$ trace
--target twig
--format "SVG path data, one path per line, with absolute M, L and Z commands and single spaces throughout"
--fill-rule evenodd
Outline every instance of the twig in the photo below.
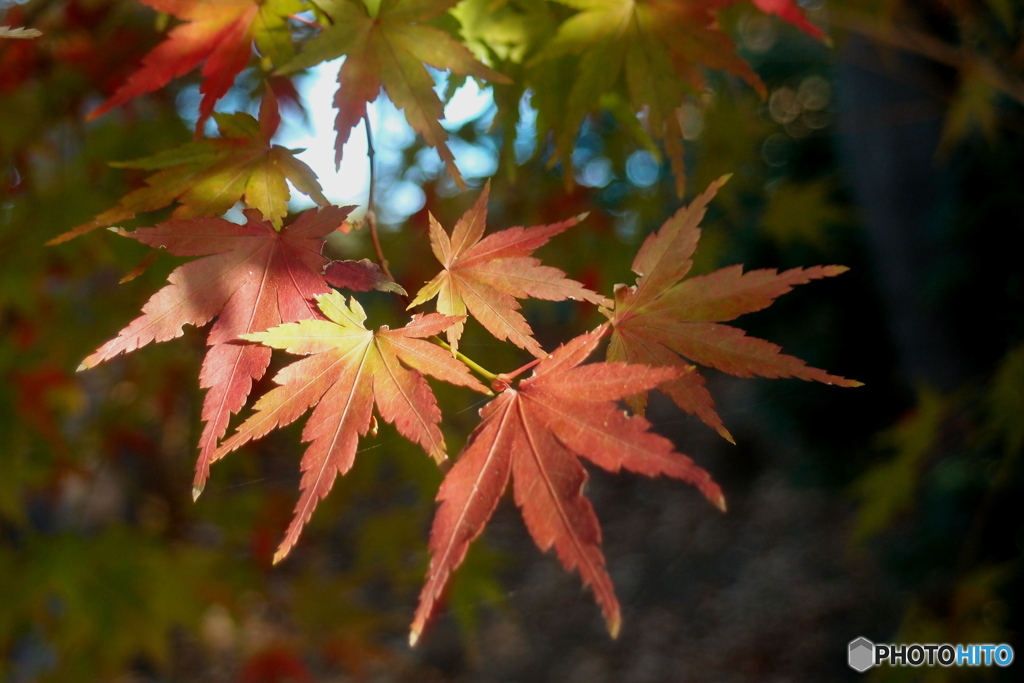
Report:
M 1005 72 L 989 60 L 947 43 L 924 32 L 904 26 L 899 28 L 891 27 L 875 22 L 856 12 L 834 11 L 829 20 L 838 27 L 927 58 L 939 63 L 959 69 L 974 67 L 979 76 L 993 86 L 1024 106 L 1024 83 Z
M 319 22 L 311 21 L 302 17 L 298 14 L 293 14 L 289 16 L 289 19 L 313 28 L 321 29 L 323 28 Z
M 389 269 L 387 260 L 384 256 L 379 237 L 374 208 L 375 176 L 375 152 L 372 140 L 372 132 L 368 113 L 363 115 L 363 120 L 365 125 L 367 145 L 367 154 L 369 162 L 369 188 L 366 214 L 363 221 L 368 226 L 375 254 L 382 271 L 390 280 L 395 281 Z
M 365 124 L 367 144 L 367 154 L 369 161 L 369 187 L 367 212 L 363 220 L 368 227 L 377 260 L 384 274 L 394 282 L 394 278 L 389 269 L 388 262 L 384 256 L 378 233 L 374 209 L 375 173 L 375 152 L 372 140 L 372 131 L 368 114 L 364 114 L 363 119 Z M 497 374 L 490 372 L 474 361 L 457 350 L 453 355 L 472 370 L 491 382 L 498 378 Z M 439 345 L 450 351 L 452 347 L 436 335 L 432 340 Z

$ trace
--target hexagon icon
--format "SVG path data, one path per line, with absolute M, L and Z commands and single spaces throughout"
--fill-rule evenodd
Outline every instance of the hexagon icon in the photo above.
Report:
M 848 644 L 848 663 L 850 667 L 857 671 L 862 673 L 870 668 L 874 665 L 874 643 L 863 637 L 859 637 Z

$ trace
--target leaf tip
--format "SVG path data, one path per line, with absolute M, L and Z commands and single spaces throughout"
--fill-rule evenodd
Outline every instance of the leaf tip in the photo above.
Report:
M 414 628 L 409 635 L 409 645 L 411 648 L 416 646 L 420 636 L 420 632 Z
M 621 617 L 616 613 L 607 623 L 608 631 L 612 639 L 617 639 L 621 629 Z
M 723 494 L 719 492 L 718 496 L 713 502 L 714 504 L 721 512 L 726 513 L 727 511 L 727 505 L 726 500 Z
M 193 502 L 196 502 L 202 493 L 204 489 L 204 485 L 194 485 L 192 488 L 192 494 Z
M 82 372 L 91 368 L 92 366 L 83 361 L 76 369 L 76 372 Z

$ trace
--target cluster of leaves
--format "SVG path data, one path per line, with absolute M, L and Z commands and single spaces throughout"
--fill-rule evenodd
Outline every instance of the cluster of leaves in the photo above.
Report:
M 368 261 L 331 261 L 322 255 L 329 234 L 349 231 L 348 208 L 331 207 L 311 169 L 271 140 L 281 122 L 272 80 L 339 56 L 335 158 L 382 89 L 428 145 L 436 149 L 456 184 L 465 187 L 442 128 L 443 105 L 428 67 L 487 81 L 497 89 L 498 126 L 514 126 L 523 93 L 532 92 L 541 134 L 554 140 L 550 163 L 561 161 L 569 182 L 572 145 L 585 116 L 599 110 L 644 117 L 645 127 L 634 124 L 640 143 L 662 142 L 676 172 L 676 191 L 683 195 L 681 103 L 707 87 L 702 68 L 720 69 L 764 90 L 717 21 L 719 11 L 736 0 L 709 2 L 586 0 L 485 2 L 473 0 L 336 0 L 323 6 L 298 0 L 203 2 L 199 0 L 143 0 L 145 4 L 182 20 L 92 116 L 101 115 L 202 65 L 197 140 L 120 166 L 155 172 L 111 209 L 53 241 L 61 241 L 174 205 L 170 221 L 118 234 L 193 260 L 178 267 L 125 329 L 83 361 L 82 370 L 151 343 L 181 337 L 183 325 L 211 325 L 199 380 L 206 392 L 193 493 L 200 495 L 215 460 L 312 410 L 303 431 L 301 496 L 274 561 L 289 554 L 318 503 L 353 463 L 361 437 L 377 434 L 376 414 L 440 464 L 447 458 L 438 403 L 424 375 L 493 396 L 440 489 L 430 544 L 433 556 L 410 636 L 415 643 L 472 541 L 480 535 L 510 481 L 527 527 L 541 550 L 551 549 L 592 588 L 613 636 L 620 630 L 620 611 L 600 548 L 601 533 L 594 510 L 581 491 L 587 477 L 579 456 L 605 469 L 682 479 L 724 511 L 724 496 L 709 474 L 651 430 L 643 415 L 646 392 L 656 388 L 731 440 L 694 363 L 741 377 L 794 377 L 844 386 L 859 384 L 808 366 L 773 345 L 722 323 L 767 307 L 793 286 L 844 272 L 841 266 L 749 271 L 736 266 L 687 280 L 706 207 L 726 179 L 721 179 L 647 238 L 632 264 L 638 283 L 600 295 L 533 256 L 533 252 L 583 218 L 486 234 L 487 187 L 450 233 L 430 217 L 430 242 L 441 269 L 408 303 L 409 309 L 436 300 L 435 311 L 416 314 L 405 327 L 369 329 L 361 303 L 338 292 L 378 290 L 405 297 L 378 248 L 380 267 Z M 597 306 L 609 321 L 549 353 L 535 338 L 517 300 L 581 301 Z M 459 351 L 459 341 L 471 317 L 493 336 L 534 354 L 536 360 L 508 373 L 491 373 Z M 254 58 L 254 47 L 266 85 L 258 116 L 214 112 L 214 106 Z M 242 410 L 271 361 L 271 348 L 305 356 L 276 373 L 275 387 L 254 402 L 252 414 L 225 440 L 231 418 Z M 791 0 L 755 0 L 755 6 L 819 35 Z M 485 8 L 518 16 L 522 31 L 506 36 L 482 18 Z M 286 221 L 290 185 L 320 205 Z M 607 361 L 581 365 L 610 333 Z M 245 205 L 243 226 L 219 217 L 239 201 Z M 316 34 L 301 41 L 298 25 L 311 23 Z M 221 136 L 202 137 L 211 116 Z M 372 205 L 365 222 L 377 243 Z M 624 399 L 635 415 L 623 414 L 615 402 Z
M 481 410 L 482 421 L 438 493 L 442 503 L 430 537 L 434 557 L 410 639 L 415 642 L 454 568 L 464 559 L 468 544 L 480 534 L 512 475 L 524 518 L 540 549 L 554 547 L 566 569 L 578 568 L 585 583 L 593 587 L 613 636 L 620 628 L 619 608 L 599 550 L 600 533 L 594 512 L 581 493 L 586 474 L 573 452 L 613 472 L 623 468 L 650 476 L 666 475 L 694 483 L 716 506 L 725 509 L 724 497 L 707 473 L 650 429 L 643 417 L 622 415 L 613 402 L 660 386 L 690 413 L 714 416 L 713 404 L 695 370 L 674 355 L 649 351 L 661 345 L 705 365 L 741 376 L 793 376 L 847 386 L 859 384 L 809 367 L 767 342 L 747 337 L 735 328 L 708 323 L 765 307 L 795 284 L 844 271 L 836 266 L 776 273 L 728 268 L 706 276 L 713 284 L 697 288 L 681 283 L 700 232 L 697 225 L 714 188 L 647 239 L 633 266 L 641 279 L 635 288 L 619 287 L 613 303 L 527 255 L 574 222 L 499 231 L 485 238 L 486 190 L 449 235 L 434 220 L 431 234 L 435 251 L 445 269 L 422 289 L 410 307 L 439 295 L 438 313 L 418 315 L 404 328 L 367 330 L 362 306 L 328 287 L 398 289 L 369 262 L 326 262 L 319 254 L 324 236 L 341 223 L 346 211 L 332 207 L 305 212 L 278 233 L 249 209 L 243 227 L 218 218 L 174 220 L 128 234 L 136 239 L 184 255 L 207 255 L 172 272 L 169 285 L 152 297 L 140 317 L 81 364 L 83 369 L 148 343 L 180 335 L 183 323 L 204 324 L 215 316 L 200 381 L 208 389 L 194 494 L 199 495 L 213 461 L 275 428 L 292 422 L 315 405 L 302 436 L 310 445 L 302 459 L 302 495 L 274 561 L 284 559 L 336 477 L 352 467 L 360 435 L 377 431 L 373 409 L 439 463 L 446 458 L 439 407 L 423 374 L 487 394 L 492 393 L 470 374 L 470 366 L 491 380 L 498 397 Z M 516 310 L 515 297 L 574 298 L 606 304 L 613 331 L 612 361 L 578 367 L 597 347 L 608 326 L 572 340 L 552 354 L 545 354 Z M 518 370 L 495 377 L 455 350 L 466 315 L 450 311 L 469 311 L 498 339 L 510 339 L 540 358 Z M 254 404 L 254 413 L 218 448 L 232 413 L 239 411 L 270 360 L 270 347 L 308 356 L 278 372 L 273 389 Z M 422 339 L 448 333 L 447 349 Z M 535 365 L 533 375 L 515 385 L 514 377 Z
M 456 184 L 465 188 L 442 126 L 443 107 L 428 67 L 490 83 L 498 88 L 497 101 L 505 103 L 495 119 L 510 140 L 519 115 L 518 101 L 528 95 L 539 114 L 538 133 L 553 136 L 555 144 L 549 163 L 563 162 L 567 184 L 573 180 L 570 153 L 585 116 L 605 110 L 624 117 L 644 116 L 645 128 L 630 124 L 641 144 L 654 149 L 651 139 L 662 142 L 675 170 L 678 195 L 684 194 L 681 106 L 685 99 L 706 92 L 710 88 L 702 70 L 713 69 L 742 78 L 763 95 L 765 88 L 719 23 L 720 11 L 743 0 L 700 2 L 669 0 L 462 0 L 338 0 L 323 4 L 293 0 L 206 2 L 198 0 L 139 0 L 154 8 L 183 20 L 110 97 L 89 115 L 95 118 L 200 66 L 203 78 L 196 132 L 200 134 L 216 103 L 250 62 L 254 45 L 266 73 L 289 74 L 344 55 L 338 77 L 335 151 L 338 163 L 352 131 L 382 89 L 426 143 L 437 150 Z M 760 11 L 779 16 L 813 36 L 822 37 L 793 0 L 751 0 Z M 291 24 L 303 13 L 311 13 L 319 33 L 296 48 Z

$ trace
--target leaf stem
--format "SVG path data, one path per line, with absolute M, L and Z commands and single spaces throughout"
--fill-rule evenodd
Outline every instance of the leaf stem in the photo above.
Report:
M 506 387 L 511 386 L 511 381 L 521 374 L 537 365 L 542 359 L 537 358 L 516 370 L 510 373 L 503 373 L 498 376 L 495 381 L 491 381 L 496 391 L 498 386 Z
M 364 222 L 368 225 L 372 243 L 377 260 L 384 274 L 394 282 L 394 277 L 390 271 L 387 259 L 384 256 L 378 233 L 374 208 L 375 176 L 375 150 L 373 146 L 371 124 L 367 113 L 362 116 L 365 126 L 367 145 L 367 154 L 369 162 L 369 181 L 368 204 Z
M 455 351 L 455 357 L 485 379 L 492 382 L 498 378 L 498 374 L 490 372 L 461 352 Z M 452 350 L 450 345 L 438 336 L 434 336 L 430 339 L 440 346 L 450 351 Z
M 319 29 L 324 28 L 317 22 L 311 21 L 302 17 L 298 14 L 291 14 L 288 18 L 302 24 L 307 26 Z

